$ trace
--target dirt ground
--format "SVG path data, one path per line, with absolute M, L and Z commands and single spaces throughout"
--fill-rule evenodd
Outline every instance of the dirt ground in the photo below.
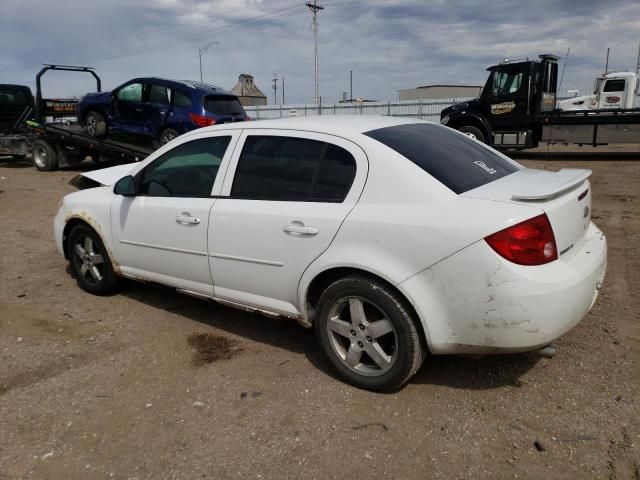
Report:
M 394 394 L 375 394 L 348 386 L 334 378 L 311 333 L 293 322 L 273 320 L 186 297 L 159 287 L 131 283 L 121 294 L 104 298 L 83 293 L 71 278 L 65 260 L 56 254 L 52 237 L 52 220 L 62 195 L 75 190 L 68 183 L 79 170 L 39 173 L 28 163 L 0 158 L 0 479 L 116 479 L 335 478 L 358 477 L 443 479 L 470 478 L 639 479 L 640 471 L 640 155 L 620 149 L 592 150 L 578 154 L 546 149 L 516 155 L 525 165 L 538 168 L 585 167 L 593 170 L 593 219 L 609 237 L 609 265 L 604 287 L 593 310 L 578 327 L 557 342 L 558 354 L 550 360 L 521 355 L 480 358 L 431 357 L 407 387 Z

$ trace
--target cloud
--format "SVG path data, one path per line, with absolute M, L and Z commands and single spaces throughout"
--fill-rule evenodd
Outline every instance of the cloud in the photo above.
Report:
M 481 2 L 469 0 L 435 1 L 413 0 L 324 0 L 325 9 L 319 13 L 321 92 L 324 102 L 336 102 L 349 87 L 349 71 L 354 70 L 354 95 L 382 100 L 397 99 L 397 90 L 432 83 L 484 83 L 487 67 L 505 57 L 533 57 L 546 52 L 562 55 L 571 47 L 562 88 L 591 88 L 594 76 L 602 71 L 607 46 L 612 48 L 611 69 L 634 69 L 640 30 L 640 2 L 618 0 L 600 1 L 542 0 L 527 3 L 492 0 Z M 0 81 L 32 84 L 40 64 L 51 62 L 94 65 L 103 79 L 103 88 L 110 89 L 135 76 L 152 76 L 199 79 L 198 49 L 211 41 L 219 41 L 202 55 L 205 80 L 232 89 L 239 73 L 251 73 L 262 90 L 272 99 L 271 78 L 286 76 L 287 101 L 301 103 L 313 101 L 313 37 L 310 28 L 311 14 L 300 0 L 147 0 L 143 2 L 79 0 L 3 0 L 3 13 L 0 22 L 0 39 L 4 47 L 0 55 Z M 81 79 L 74 75 L 51 73 L 44 79 L 50 96 L 79 95 L 94 88 L 89 78 Z

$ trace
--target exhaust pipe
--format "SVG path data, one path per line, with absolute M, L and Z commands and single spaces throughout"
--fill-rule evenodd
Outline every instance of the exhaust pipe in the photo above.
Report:
M 546 358 L 552 358 L 556 353 L 556 348 L 554 344 L 550 344 L 534 352 L 535 353 L 540 356 Z

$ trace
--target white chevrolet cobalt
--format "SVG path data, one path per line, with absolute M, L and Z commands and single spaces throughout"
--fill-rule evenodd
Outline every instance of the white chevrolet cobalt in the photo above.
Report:
M 605 272 L 607 247 L 604 235 L 591 221 L 590 170 L 563 169 L 556 172 L 527 169 L 492 149 L 449 128 L 427 122 L 387 117 L 324 116 L 221 125 L 192 131 L 167 144 L 141 162 L 83 174 L 102 185 L 66 195 L 54 223 L 55 238 L 81 288 L 98 296 L 116 290 L 120 276 L 160 283 L 195 296 L 270 315 L 288 317 L 314 328 L 320 345 L 341 377 L 356 386 L 374 390 L 398 388 L 412 377 L 428 354 L 522 352 L 542 349 L 580 322 L 595 302 Z

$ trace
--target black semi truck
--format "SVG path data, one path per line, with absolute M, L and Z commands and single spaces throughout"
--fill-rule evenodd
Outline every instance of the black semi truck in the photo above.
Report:
M 540 60 L 506 61 L 488 68 L 489 76 L 480 96 L 476 99 L 452 105 L 441 112 L 441 123 L 499 149 L 521 149 L 534 148 L 541 144 L 571 144 L 596 146 L 610 144 L 629 143 L 640 144 L 640 109 L 590 110 L 560 111 L 556 107 L 558 56 L 546 54 L 538 56 Z
M 29 88 L 21 85 L 0 84 L 0 156 L 12 156 L 19 159 L 32 152 L 34 164 L 38 170 L 47 171 L 78 164 L 90 156 L 96 163 L 109 162 L 117 162 L 124 163 L 142 160 L 153 151 L 153 147 L 110 139 L 99 139 L 86 134 L 75 119 L 77 100 L 71 99 L 44 98 L 41 83 L 42 75 L 51 70 L 90 74 L 95 79 L 97 91 L 101 91 L 101 80 L 92 68 L 79 66 L 58 65 L 46 64 L 36 76 L 36 98 L 34 99 Z

